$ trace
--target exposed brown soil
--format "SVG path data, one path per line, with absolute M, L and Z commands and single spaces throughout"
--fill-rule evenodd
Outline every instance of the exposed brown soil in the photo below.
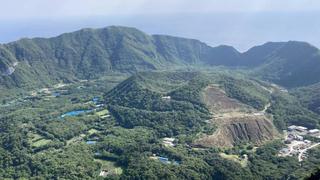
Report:
M 209 107 L 212 112 L 213 113 L 217 113 L 228 112 L 237 110 L 241 109 L 245 109 L 249 108 L 249 107 L 241 103 L 235 99 L 229 98 L 223 90 L 216 86 L 211 85 L 207 87 L 206 87 L 203 94 L 203 100 Z
M 238 143 L 245 142 L 249 142 L 258 145 L 265 141 L 273 139 L 277 137 L 278 133 L 271 120 L 266 116 L 264 111 L 258 111 L 238 101 L 227 96 L 219 87 L 210 85 L 205 89 L 203 95 L 203 99 L 206 104 L 209 108 L 212 113 L 211 123 L 217 127 L 216 131 L 211 135 L 203 135 L 198 139 L 194 143 L 194 145 L 204 147 L 210 147 L 214 146 L 225 147 L 231 147 Z

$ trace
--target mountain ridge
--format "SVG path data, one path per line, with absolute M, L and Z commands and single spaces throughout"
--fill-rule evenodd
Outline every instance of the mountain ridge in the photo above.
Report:
M 69 33 L 65 33 L 55 37 L 47 38 L 34 38 L 30 39 L 26 38 L 9 43 L 0 45 L 0 86 L 5 87 L 23 87 L 47 85 L 61 81 L 73 81 L 77 79 L 92 79 L 97 78 L 105 74 L 117 72 L 126 73 L 133 73 L 141 71 L 158 70 L 174 67 L 184 67 L 188 66 L 203 67 L 223 66 L 228 67 L 238 67 L 248 69 L 254 69 L 253 75 L 289 87 L 293 87 L 312 83 L 319 82 L 320 78 L 314 77 L 320 71 L 320 56 L 319 49 L 307 43 L 295 41 L 283 42 L 269 42 L 259 46 L 254 47 L 245 52 L 241 53 L 231 46 L 224 45 L 212 47 L 198 40 L 164 35 L 149 35 L 135 28 L 116 26 L 109 26 L 109 27 L 97 29 L 88 28 Z M 302 78 L 297 78 L 301 73 L 306 77 L 312 77 L 310 81 L 304 82 Z M 305 71 L 308 67 L 313 67 L 311 71 Z M 291 53 L 300 52 L 299 56 L 296 54 L 292 56 Z M 18 63 L 18 66 L 13 67 L 13 63 Z M 291 65 L 292 61 L 298 65 Z M 300 59 L 305 60 L 300 63 Z M 284 81 L 294 81 L 288 83 Z M 298 69 L 302 66 L 302 70 Z M 39 76 L 38 80 L 35 76 Z

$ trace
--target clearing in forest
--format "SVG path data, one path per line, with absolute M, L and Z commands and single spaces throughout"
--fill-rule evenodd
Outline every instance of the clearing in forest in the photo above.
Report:
M 226 93 L 222 89 L 214 85 L 210 85 L 204 89 L 203 94 L 203 100 L 211 112 L 212 116 L 210 123 L 217 127 L 216 131 L 210 135 L 203 135 L 198 139 L 194 143 L 194 145 L 202 147 L 209 147 L 213 146 L 226 147 L 231 147 L 237 144 L 244 142 L 249 143 L 260 144 L 264 141 L 274 139 L 278 134 L 276 129 L 273 124 L 271 120 L 266 116 L 264 111 L 259 111 L 249 106 L 242 103 L 235 99 L 228 97 Z

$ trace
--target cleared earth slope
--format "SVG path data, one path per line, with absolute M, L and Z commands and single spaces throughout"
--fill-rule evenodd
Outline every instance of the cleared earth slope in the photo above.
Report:
M 204 89 L 203 94 L 203 100 L 209 109 L 212 114 L 212 118 L 209 122 L 218 128 L 216 130 L 212 135 L 204 135 L 200 138 L 195 141 L 194 145 L 198 146 L 207 147 L 215 146 L 224 147 L 231 147 L 238 144 L 243 143 L 248 143 L 261 144 L 266 141 L 271 140 L 277 137 L 278 133 L 270 118 L 265 114 L 265 110 L 267 107 L 263 110 L 259 111 L 249 106 L 242 103 L 235 99 L 228 97 L 224 91 L 217 86 L 209 85 Z M 269 104 L 265 105 L 269 107 Z
M 269 92 L 249 80 L 231 78 L 226 75 L 220 74 L 207 74 L 192 72 L 152 72 L 147 73 L 138 73 L 117 86 L 105 95 L 105 99 L 109 106 L 109 110 L 116 118 L 118 125 L 128 128 L 132 128 L 136 126 L 143 126 L 155 129 L 163 136 L 174 136 L 182 133 L 193 134 L 195 135 L 199 133 L 203 135 L 192 144 L 196 146 L 209 147 L 213 146 L 230 147 L 242 143 L 252 143 L 258 145 L 277 137 L 278 133 L 270 117 L 265 112 L 271 104 L 264 101 L 265 96 L 269 95 Z M 245 84 L 247 88 L 236 88 L 240 84 Z M 263 105 L 259 111 L 255 107 L 256 104 L 261 105 Z M 234 86 L 230 87 L 228 82 L 232 82 Z M 223 88 L 229 88 L 227 93 Z M 238 90 L 235 94 L 234 87 Z M 231 98 L 232 95 L 237 98 Z

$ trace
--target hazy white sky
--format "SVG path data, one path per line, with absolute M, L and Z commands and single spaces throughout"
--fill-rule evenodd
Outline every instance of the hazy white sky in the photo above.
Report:
M 76 17 L 96 16 L 107 15 L 116 15 L 120 14 L 125 15 L 148 14 L 179 13 L 196 13 L 229 12 L 254 12 L 277 11 L 285 12 L 313 11 L 320 10 L 320 0 L 0 0 L 1 4 L 0 18 L 5 19 L 30 18 L 53 18 Z
M 85 27 L 102 27 L 110 25 L 116 25 L 133 26 L 152 34 L 156 33 L 176 35 L 199 39 L 211 45 L 227 44 L 232 45 L 241 50 L 245 50 L 254 45 L 268 41 L 275 41 L 298 40 L 310 42 L 320 47 L 320 24 L 317 20 L 320 14 L 320 0 L 0 0 L 0 42 L 4 43 L 24 37 L 45 36 L 53 36 L 63 32 L 76 30 Z

